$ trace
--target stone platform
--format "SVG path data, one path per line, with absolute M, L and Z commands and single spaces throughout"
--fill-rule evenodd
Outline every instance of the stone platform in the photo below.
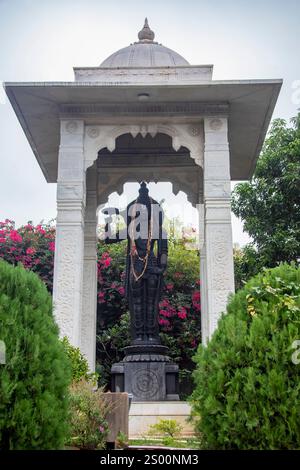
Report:
M 112 383 L 112 392 L 125 392 L 132 395 L 133 402 L 139 402 L 156 401 L 158 402 L 179 400 L 178 389 L 178 365 L 174 364 L 167 355 L 168 349 L 167 347 L 160 345 L 143 344 L 138 346 L 135 345 L 124 348 L 125 356 L 121 362 L 113 364 L 111 369 Z
M 190 406 L 187 402 L 181 401 L 155 401 L 151 402 L 133 402 L 130 407 L 129 414 L 129 439 L 141 438 L 147 435 L 148 432 L 151 425 L 156 423 L 161 419 L 169 419 L 176 420 L 183 428 L 181 435 L 183 437 L 190 437 L 194 436 L 194 431 L 193 427 L 187 420 L 190 414 Z

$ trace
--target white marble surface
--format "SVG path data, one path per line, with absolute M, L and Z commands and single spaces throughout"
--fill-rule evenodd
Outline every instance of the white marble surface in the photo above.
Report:
M 166 401 L 164 402 L 146 402 L 132 403 L 129 412 L 129 438 L 139 438 L 147 435 L 151 425 L 156 423 L 161 419 L 166 419 L 175 420 L 183 427 L 181 436 L 194 436 L 194 427 L 187 421 L 190 414 L 191 407 L 187 402 L 179 401 Z

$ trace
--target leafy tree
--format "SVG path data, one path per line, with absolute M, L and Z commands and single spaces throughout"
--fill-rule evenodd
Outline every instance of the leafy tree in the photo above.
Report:
M 262 266 L 273 267 L 283 261 L 290 262 L 300 257 L 300 186 L 299 182 L 300 174 L 300 112 L 297 117 L 293 118 L 289 127 L 284 119 L 274 120 L 270 131 L 264 145 L 253 176 L 250 182 L 241 183 L 235 187 L 232 199 L 232 209 L 235 215 L 244 221 L 244 230 L 252 237 L 254 242 L 244 253 L 243 261 L 245 270 L 244 278 L 252 274 L 256 263 L 256 274 Z M 249 265 L 249 273 L 246 272 Z
M 243 287 L 247 280 L 259 273 L 264 267 L 264 260 L 259 254 L 254 246 L 249 244 L 242 248 L 234 249 L 233 253 L 234 259 L 234 266 L 235 288 L 236 291 Z
M 300 439 L 299 415 L 300 411 L 300 376 L 299 353 L 300 323 L 300 269 L 283 263 L 278 267 L 267 270 L 253 278 L 233 296 L 227 308 L 227 314 L 222 317 L 214 334 L 207 347 L 199 347 L 195 360 L 197 365 L 194 377 L 196 385 L 191 399 L 196 428 L 203 438 L 203 446 L 212 449 L 300 449 Z

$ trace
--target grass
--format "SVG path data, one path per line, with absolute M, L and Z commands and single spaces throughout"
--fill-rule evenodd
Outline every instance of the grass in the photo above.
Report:
M 166 438 L 158 439 L 153 439 L 145 437 L 140 439 L 133 439 L 129 440 L 129 445 L 140 446 L 161 446 L 168 447 L 186 449 L 184 448 L 191 449 L 200 449 L 200 444 L 199 440 L 195 438 L 179 439 L 175 438 L 175 439 Z

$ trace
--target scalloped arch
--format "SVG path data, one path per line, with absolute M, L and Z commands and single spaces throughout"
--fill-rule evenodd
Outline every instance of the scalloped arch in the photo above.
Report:
M 84 143 L 85 169 L 91 166 L 97 160 L 99 151 L 104 148 L 108 148 L 109 151 L 114 151 L 116 146 L 116 139 L 120 136 L 128 133 L 135 137 L 140 133 L 144 138 L 148 133 L 153 137 L 158 133 L 166 134 L 172 138 L 172 144 L 174 151 L 178 151 L 181 146 L 185 146 L 190 151 L 190 155 L 197 165 L 203 167 L 204 137 L 202 124 L 198 128 L 199 132 L 195 135 L 190 130 L 190 125 L 186 124 L 171 124 L 159 123 L 157 124 L 147 124 L 110 126 L 106 125 L 92 126 L 85 126 Z

